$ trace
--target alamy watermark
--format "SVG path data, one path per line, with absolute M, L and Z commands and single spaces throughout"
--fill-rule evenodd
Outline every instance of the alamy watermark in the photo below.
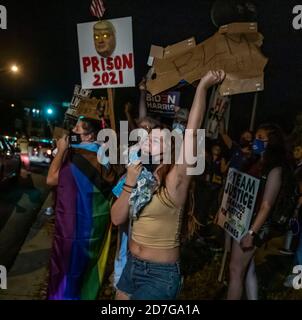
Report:
M 7 271 L 5 266 L 0 265 L 0 289 L 7 289 Z
M 302 29 L 302 5 L 296 5 L 293 9 L 293 13 L 295 16 L 292 23 L 293 27 L 295 30 L 299 30 Z
M 7 10 L 5 6 L 1 5 L 0 6 L 0 29 L 2 29 L 6 30 L 7 28 Z
M 298 290 L 302 289 L 302 265 L 296 265 L 293 269 L 293 274 L 298 274 L 296 275 L 298 276 L 294 277 L 293 282 L 293 288 L 297 290 Z
M 97 140 L 102 146 L 99 151 L 98 156 L 99 162 L 103 164 L 128 164 L 138 160 L 145 164 L 167 164 L 186 165 L 186 171 L 187 175 L 199 175 L 203 173 L 205 168 L 205 129 L 199 129 L 195 130 L 187 128 L 183 134 L 175 129 L 171 131 L 167 129 L 154 129 L 149 132 L 143 129 L 135 129 L 129 133 L 128 128 L 128 121 L 120 121 L 120 133 L 119 146 L 117 134 L 113 129 L 103 129 L 98 133 Z M 133 145 L 130 148 L 129 143 Z

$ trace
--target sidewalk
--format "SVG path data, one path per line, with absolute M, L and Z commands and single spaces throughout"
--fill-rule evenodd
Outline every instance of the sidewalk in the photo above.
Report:
M 45 293 L 43 290 L 47 279 L 48 273 L 47 269 L 49 260 L 52 239 L 51 232 L 53 216 L 48 216 L 43 213 L 44 209 L 52 205 L 52 196 L 50 192 L 39 213 L 36 220 L 31 229 L 19 253 L 13 266 L 8 274 L 7 284 L 8 290 L 0 290 L 0 300 L 39 300 L 44 298 Z

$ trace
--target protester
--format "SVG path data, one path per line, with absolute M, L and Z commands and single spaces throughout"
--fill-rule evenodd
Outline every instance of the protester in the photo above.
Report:
M 145 99 L 146 99 L 146 81 L 144 78 L 139 85 L 140 92 L 139 111 L 139 118 L 135 121 L 131 113 L 131 106 L 128 102 L 125 106 L 125 113 L 127 117 L 130 131 L 138 128 L 144 129 L 148 132 L 153 129 L 160 124 L 158 121 L 150 117 L 147 117 L 147 111 Z M 118 226 L 118 237 L 116 254 L 114 264 L 114 274 L 113 285 L 115 289 L 120 278 L 127 261 L 128 243 L 128 234 L 129 226 L 128 221 L 123 224 Z M 126 179 L 126 175 L 123 175 L 120 179 L 116 186 L 112 190 L 114 196 L 117 198 L 121 195 Z M 131 148 L 129 148 L 129 164 L 133 164 L 139 157 L 137 153 L 138 153 L 140 147 L 134 146 Z
M 121 225 L 128 220 L 130 209 L 132 227 L 131 238 L 129 245 L 129 254 L 125 268 L 117 285 L 118 290 L 116 299 L 175 299 L 180 289 L 181 283 L 181 276 L 179 266 L 179 254 L 181 222 L 187 198 L 187 194 L 191 178 L 186 171 L 188 167 L 188 154 L 183 164 L 173 165 L 160 164 L 152 168 L 156 189 L 140 198 L 137 191 L 141 186 L 136 184 L 139 176 L 143 169 L 141 161 L 128 166 L 126 181 L 120 196 L 113 205 L 111 211 L 112 222 L 116 225 Z M 187 128 L 195 130 L 200 128 L 205 112 L 207 88 L 224 80 L 224 71 L 210 72 L 202 78 L 198 86 L 190 113 Z M 149 145 L 150 149 L 149 156 L 162 160 L 161 154 L 166 151 L 167 146 L 157 132 L 152 134 L 151 139 L 143 145 L 142 152 L 149 152 Z M 189 140 L 193 138 L 196 146 L 196 138 L 186 132 L 184 142 L 184 150 Z M 129 206 L 129 200 L 133 200 L 133 195 L 138 196 Z
M 231 252 L 230 269 L 230 275 L 227 299 L 232 300 L 241 299 L 243 290 L 243 283 L 245 278 L 249 279 L 246 284 L 246 295 L 248 299 L 253 300 L 258 299 L 258 290 L 254 259 L 257 247 L 259 247 L 267 240 L 270 229 L 270 213 L 277 199 L 282 183 L 282 172 L 287 165 L 284 138 L 281 131 L 278 126 L 269 124 L 260 126 L 256 133 L 256 137 L 253 143 L 253 152 L 258 158 L 249 167 L 245 168 L 244 172 L 258 178 L 267 177 L 265 182 L 258 192 L 254 216 L 249 230 L 240 243 L 233 241 Z
M 55 300 L 63 300 L 96 299 L 104 274 L 104 267 L 106 260 L 106 247 L 108 238 L 110 234 L 109 197 L 115 177 L 111 166 L 101 166 L 97 161 L 97 153 L 100 147 L 95 141 L 99 128 L 99 124 L 92 120 L 81 117 L 68 138 L 66 135 L 57 142 L 58 151 L 50 166 L 47 178 L 47 183 L 52 186 L 57 186 L 56 216 L 54 237 L 50 265 L 50 274 L 48 290 L 48 299 Z
M 114 265 L 114 279 L 113 284 L 115 289 L 127 261 L 128 243 L 128 234 L 129 226 L 128 221 L 123 224 L 118 226 L 118 236 L 117 247 Z M 140 120 L 138 119 L 137 123 L 139 127 L 138 128 L 144 129 L 149 132 L 160 124 L 155 120 L 149 117 L 145 117 Z M 117 198 L 121 195 L 124 185 L 126 181 L 126 175 L 123 175 L 117 184 L 112 191 L 114 196 Z M 138 153 L 139 149 L 136 145 L 129 149 L 129 164 L 134 164 L 137 159 L 139 158 Z
M 252 156 L 252 151 L 253 133 L 248 130 L 244 131 L 240 136 L 239 144 L 232 140 L 226 132 L 223 117 L 219 124 L 219 132 L 225 144 L 230 151 L 231 155 L 230 164 L 230 168 L 234 168 L 239 170 L 249 161 Z

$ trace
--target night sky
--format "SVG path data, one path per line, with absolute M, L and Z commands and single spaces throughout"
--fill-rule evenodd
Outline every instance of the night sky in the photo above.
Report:
M 0 98 L 14 96 L 14 97 L 53 101 L 64 100 L 70 101 L 74 84 L 80 83 L 80 75 L 76 24 L 96 20 L 90 14 L 89 10 L 90 0 L 23 0 L 0 0 L 0 4 L 5 5 L 8 11 L 8 30 L 0 30 L 0 70 L 9 62 L 15 61 L 22 65 L 23 72 L 21 77 L 14 79 L 6 74 L 0 73 Z M 284 125 L 287 129 L 291 127 L 293 117 L 301 107 L 302 77 L 302 31 L 295 31 L 292 26 L 293 15 L 291 10 L 300 1 L 284 0 L 257 1 L 259 30 L 265 36 L 263 52 L 271 60 L 266 70 L 265 91 L 260 95 L 259 104 L 258 121 L 274 120 Z M 104 18 L 108 19 L 128 16 L 132 16 L 133 22 L 136 83 L 140 80 L 146 69 L 146 63 L 151 43 L 164 46 L 195 36 L 197 43 L 212 35 L 217 29 L 211 21 L 210 12 L 213 1 L 209 0 L 187 0 L 183 1 L 163 0 L 108 0 L 104 3 L 107 9 Z M 235 97 L 237 106 L 232 113 L 233 119 L 249 118 L 252 95 L 247 95 L 243 97 Z

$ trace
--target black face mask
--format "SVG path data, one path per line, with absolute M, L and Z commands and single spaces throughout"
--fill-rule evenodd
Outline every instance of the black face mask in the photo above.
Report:
M 81 143 L 82 142 L 81 135 L 73 132 L 70 132 L 69 140 L 70 144 L 72 144 L 76 145 Z

